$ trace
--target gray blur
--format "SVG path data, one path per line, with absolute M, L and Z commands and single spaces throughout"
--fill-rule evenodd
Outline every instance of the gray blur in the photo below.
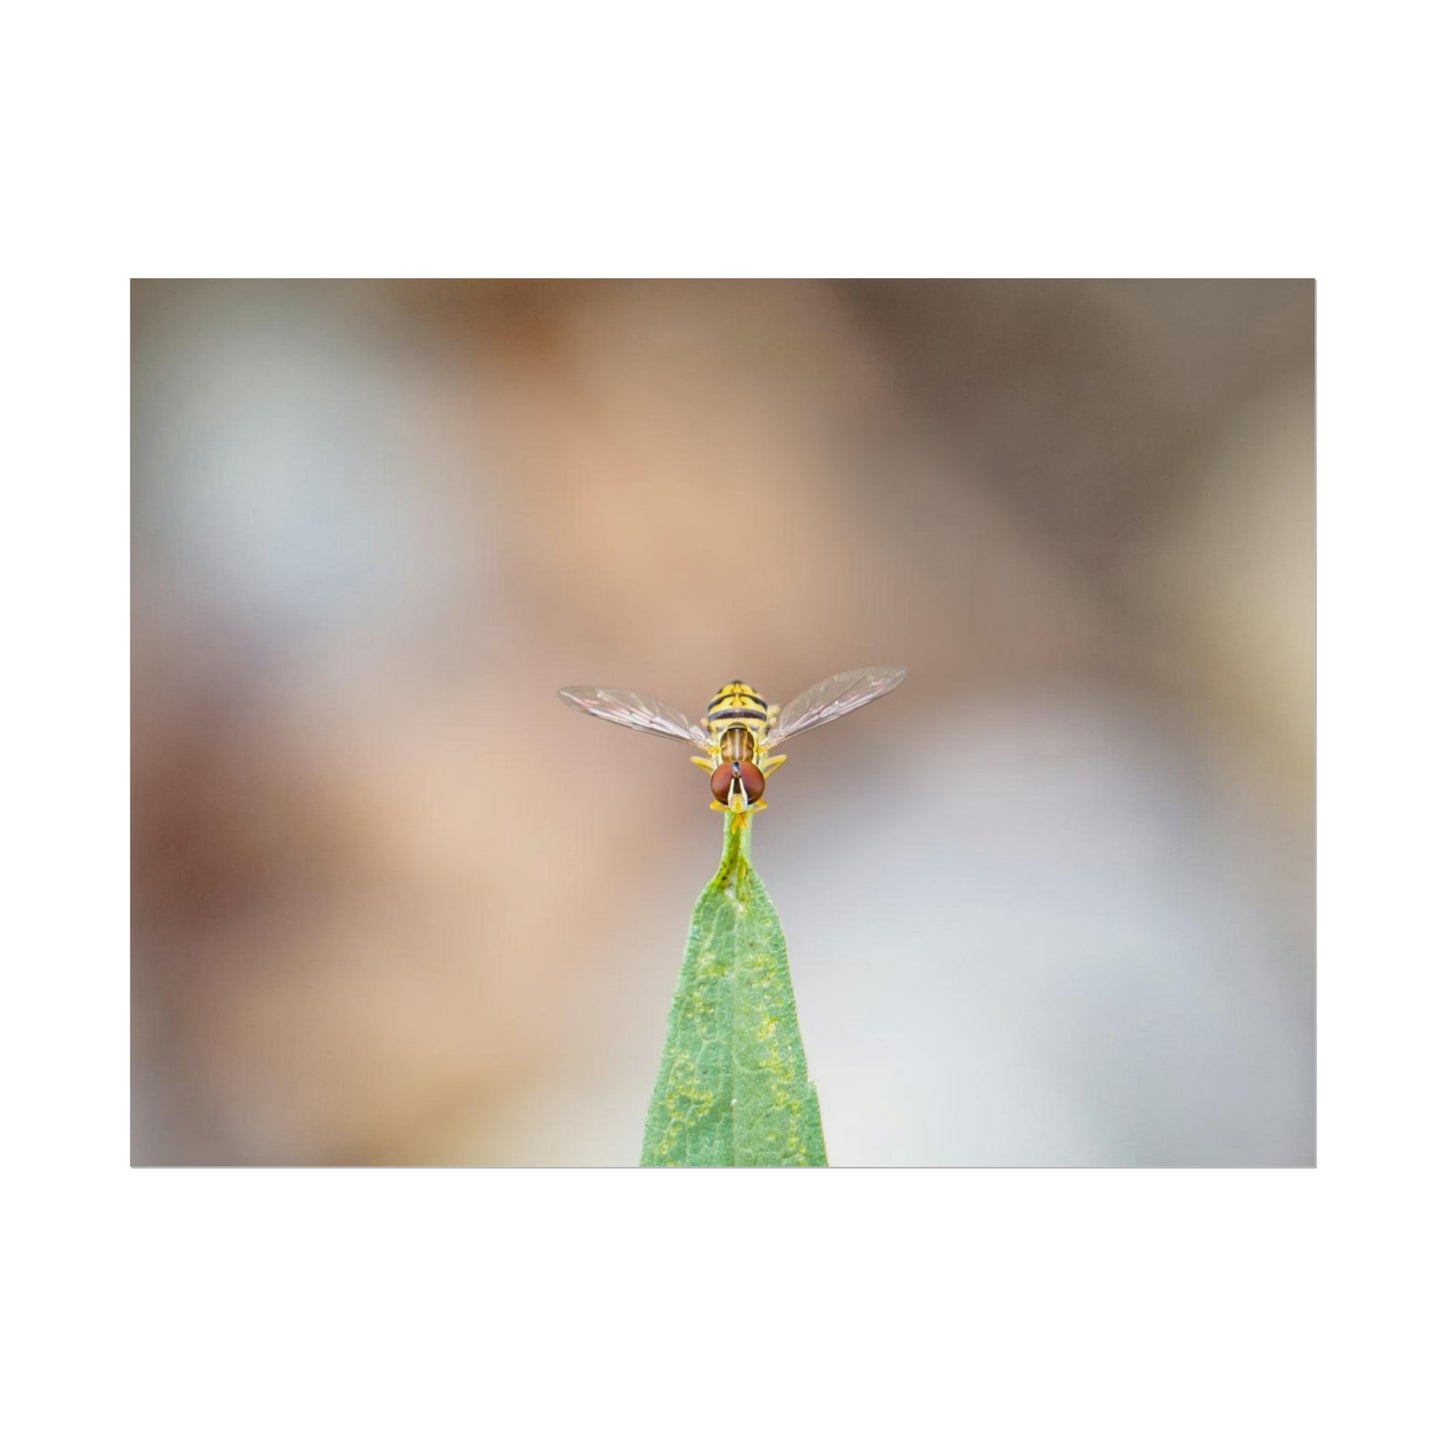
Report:
M 134 288 L 134 1161 L 146 1164 L 634 1164 L 692 902 L 716 863 L 722 828 L 684 748 L 579 717 L 554 699 L 559 684 L 640 688 L 699 712 L 719 681 L 740 675 L 780 702 L 834 670 L 905 662 L 910 679 L 888 699 L 791 745 L 758 824 L 753 854 L 786 926 L 804 1036 L 834 1165 L 1300 1165 L 1314 1162 L 1314 286 L 1298 281 L 885 282 L 142 282 Z

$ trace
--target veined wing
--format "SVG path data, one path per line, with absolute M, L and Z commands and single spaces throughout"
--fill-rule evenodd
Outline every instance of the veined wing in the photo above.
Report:
M 627 690 L 591 687 L 567 687 L 559 690 L 560 699 L 576 709 L 631 729 L 677 739 L 702 748 L 708 745 L 707 735 L 679 710 L 649 695 Z
M 883 696 L 898 686 L 907 674 L 904 667 L 878 666 L 838 674 L 816 684 L 794 699 L 782 711 L 775 727 L 769 731 L 768 744 L 774 745 L 789 737 L 826 724 Z

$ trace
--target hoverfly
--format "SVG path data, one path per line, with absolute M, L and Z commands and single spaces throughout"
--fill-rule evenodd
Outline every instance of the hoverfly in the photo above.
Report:
M 771 750 L 791 737 L 830 722 L 891 692 L 905 679 L 906 668 L 881 666 L 837 674 L 811 687 L 782 708 L 766 702 L 754 688 L 739 679 L 724 684 L 711 701 L 702 722 L 691 722 L 683 712 L 646 694 L 609 688 L 573 687 L 559 689 L 559 695 L 569 706 L 622 726 L 684 741 L 705 753 L 690 760 L 709 773 L 714 809 L 740 815 L 767 807 L 762 798 L 768 778 L 787 758 Z

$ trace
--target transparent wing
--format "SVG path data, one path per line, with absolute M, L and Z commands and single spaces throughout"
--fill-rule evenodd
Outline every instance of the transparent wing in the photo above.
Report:
M 898 686 L 907 674 L 904 667 L 878 666 L 838 674 L 818 683 L 794 699 L 782 710 L 777 723 L 769 732 L 768 743 L 774 745 L 789 737 L 826 724 L 883 696 Z
M 681 711 L 649 695 L 625 690 L 591 687 L 567 687 L 559 690 L 560 699 L 578 710 L 631 729 L 677 739 L 699 747 L 707 747 L 708 738 L 699 726 L 689 721 Z

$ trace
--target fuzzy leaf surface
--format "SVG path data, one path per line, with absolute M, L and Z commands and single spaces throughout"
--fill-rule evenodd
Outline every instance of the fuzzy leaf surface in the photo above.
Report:
M 816 1090 L 808 1076 L 780 921 L 750 858 L 751 819 L 736 827 L 730 817 L 720 869 L 700 897 L 694 910 L 684 961 L 669 1020 L 666 1045 L 645 1128 L 643 1166 L 823 1166 L 827 1164 Z

